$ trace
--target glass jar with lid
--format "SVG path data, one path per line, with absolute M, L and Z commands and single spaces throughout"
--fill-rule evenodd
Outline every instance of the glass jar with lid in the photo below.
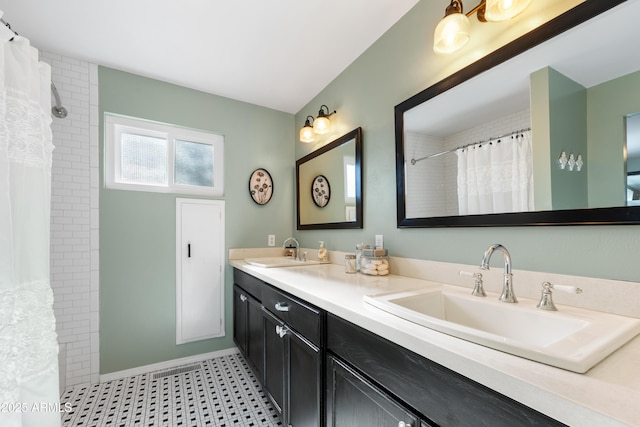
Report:
M 354 254 L 346 254 L 345 257 L 345 273 L 350 273 L 348 274 L 357 273 L 356 255 Z
M 384 276 L 389 274 L 389 257 L 386 255 L 377 256 L 373 255 L 364 255 L 364 253 L 361 257 L 360 268 L 360 273 L 368 275 Z

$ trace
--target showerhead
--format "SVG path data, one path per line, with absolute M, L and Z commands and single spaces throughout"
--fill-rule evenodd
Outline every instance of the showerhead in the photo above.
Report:
M 51 89 L 55 99 L 56 103 L 56 105 L 52 107 L 51 111 L 54 116 L 58 118 L 64 118 L 66 117 L 68 113 L 67 111 L 61 104 L 60 98 L 56 87 L 52 81 L 51 84 Z
M 62 106 L 59 106 L 55 105 L 57 106 L 53 106 L 51 110 L 53 115 L 58 118 L 64 118 L 66 117 L 68 113 L 66 109 Z

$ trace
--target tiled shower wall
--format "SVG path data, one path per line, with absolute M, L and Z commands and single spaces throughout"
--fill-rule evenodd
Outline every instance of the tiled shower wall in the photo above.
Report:
M 61 387 L 99 381 L 99 320 L 98 287 L 99 281 L 98 248 L 98 187 L 99 179 L 98 148 L 98 89 L 97 65 L 48 52 L 40 52 L 40 59 L 52 66 L 52 81 L 56 85 L 63 105 L 68 111 L 68 116 L 63 119 L 54 117 L 52 126 L 55 149 L 53 154 L 51 211 L 50 274 L 54 297 L 54 308 L 61 360 Z

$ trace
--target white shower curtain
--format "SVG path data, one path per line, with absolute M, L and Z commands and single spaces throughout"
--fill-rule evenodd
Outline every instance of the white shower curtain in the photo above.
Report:
M 0 42 L 0 405 L 0 427 L 24 426 L 45 427 L 60 426 L 60 410 L 58 384 L 57 341 L 53 308 L 53 297 L 49 277 L 49 249 L 52 146 L 51 121 L 50 66 L 38 61 L 38 53 L 25 38 L 17 36 L 12 41 L 2 30 Z
M 480 144 L 457 150 L 458 164 L 457 182 L 459 211 L 460 215 L 518 212 L 533 210 L 533 183 L 531 131 L 525 131 L 513 136 Z

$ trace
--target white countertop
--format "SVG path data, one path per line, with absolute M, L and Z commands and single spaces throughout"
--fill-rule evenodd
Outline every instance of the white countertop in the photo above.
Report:
M 578 374 L 531 361 L 488 348 L 423 327 L 390 314 L 364 303 L 361 297 L 392 290 L 396 291 L 434 285 L 434 282 L 395 275 L 381 276 L 367 276 L 360 274 L 345 274 L 343 266 L 334 264 L 283 268 L 265 268 L 252 266 L 241 260 L 230 260 L 231 265 L 260 279 L 444 366 L 570 426 L 640 426 L 640 336 L 635 338 L 584 374 Z

